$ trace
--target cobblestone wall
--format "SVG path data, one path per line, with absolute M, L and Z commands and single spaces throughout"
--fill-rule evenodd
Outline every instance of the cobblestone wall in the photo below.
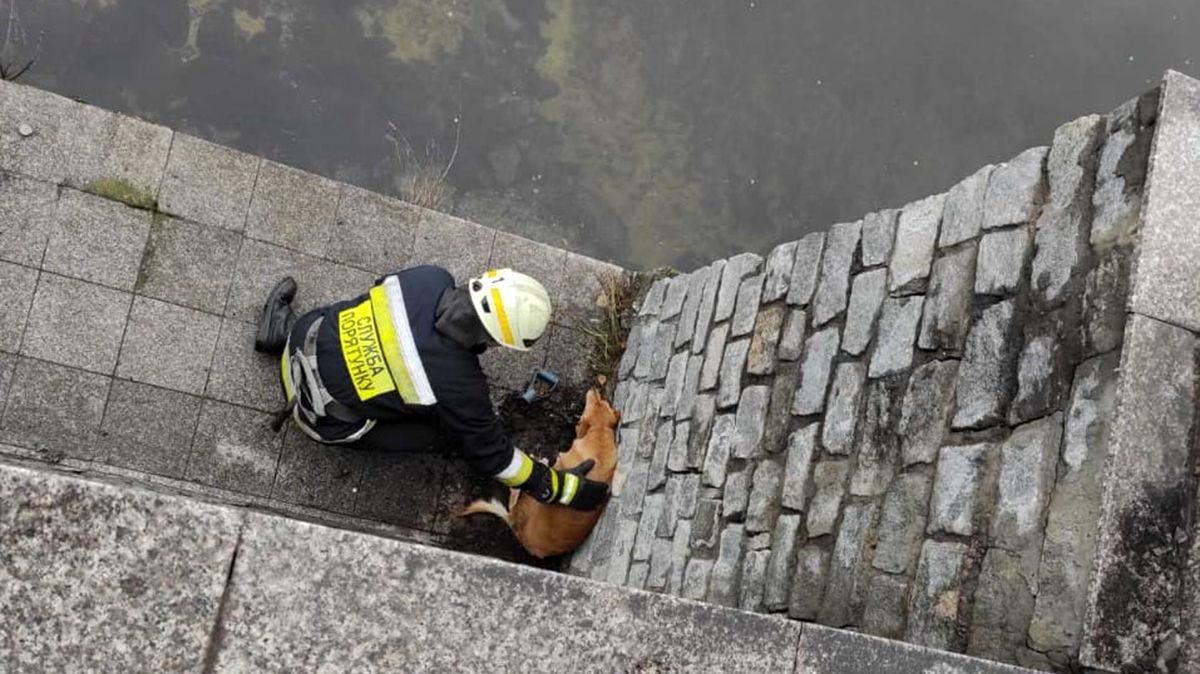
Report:
M 767 257 L 739 255 L 653 285 L 642 302 L 620 368 L 615 405 L 624 412 L 614 499 L 594 536 L 572 561 L 573 571 L 599 579 L 759 612 L 768 612 L 1042 669 L 1062 669 L 1077 661 L 1100 514 L 1101 489 L 1126 319 L 1126 296 L 1158 99 L 1154 91 L 1105 116 L 1086 116 L 1058 128 L 1049 146 L 1028 150 L 1002 165 L 985 167 L 944 193 L 778 246 Z

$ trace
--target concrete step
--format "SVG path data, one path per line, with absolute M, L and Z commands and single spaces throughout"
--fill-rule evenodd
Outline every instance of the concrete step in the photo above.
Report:
M 149 491 L 141 487 L 86 480 L 30 467 L 0 464 L 0 625 L 0 660 L 12 674 L 54 671 L 137 672 L 565 672 L 787 672 L 811 674 L 918 674 L 1014 674 L 1024 670 L 878 639 L 609 585 L 493 560 Z

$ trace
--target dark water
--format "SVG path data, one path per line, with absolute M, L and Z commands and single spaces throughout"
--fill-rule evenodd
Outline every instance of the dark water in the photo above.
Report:
M 1167 67 L 1199 75 L 1200 3 L 1192 0 L 481 0 L 0 0 L 0 26 L 8 19 L 6 54 L 40 54 L 25 81 L 363 186 L 395 194 L 423 169 L 437 176 L 452 159 L 442 208 L 487 224 L 634 266 L 673 264 L 687 268 L 720 255 L 768 246 L 861 214 L 942 190 L 984 163 L 1002 161 L 1029 146 L 1047 142 L 1057 124 L 1087 112 L 1104 111 L 1152 86 Z

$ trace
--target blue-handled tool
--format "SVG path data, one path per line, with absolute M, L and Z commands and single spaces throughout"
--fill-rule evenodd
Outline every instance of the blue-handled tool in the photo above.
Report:
M 550 370 L 539 368 L 534 371 L 528 384 L 523 393 L 521 393 L 520 398 L 529 404 L 541 401 L 545 399 L 557 388 L 559 381 L 558 376 Z

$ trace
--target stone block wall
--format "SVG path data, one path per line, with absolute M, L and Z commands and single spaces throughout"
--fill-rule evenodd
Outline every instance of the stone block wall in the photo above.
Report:
M 752 611 L 775 614 L 1045 670 L 1078 668 L 1090 605 L 1088 587 L 1100 539 L 1104 489 L 1120 490 L 1125 476 L 1104 474 L 1129 400 L 1131 349 L 1155 349 L 1162 363 L 1137 375 L 1178 384 L 1181 395 L 1171 406 L 1190 413 L 1195 335 L 1148 333 L 1128 301 L 1146 209 L 1145 196 L 1147 168 L 1159 123 L 1160 89 L 1104 115 L 1087 116 L 1061 126 L 1048 144 L 972 174 L 947 192 L 779 245 L 766 257 L 742 254 L 654 284 L 642 302 L 620 368 L 615 405 L 624 412 L 615 495 L 594 536 L 572 561 L 572 571 L 592 578 Z M 1200 264 L 1193 255 L 1185 264 L 1186 290 L 1200 284 Z M 1196 229 L 1178 254 L 1196 248 Z M 1175 169 L 1200 176 L 1200 163 Z M 1191 430 L 1190 416 L 1171 430 Z M 1169 458 L 1191 455 L 1188 443 Z

